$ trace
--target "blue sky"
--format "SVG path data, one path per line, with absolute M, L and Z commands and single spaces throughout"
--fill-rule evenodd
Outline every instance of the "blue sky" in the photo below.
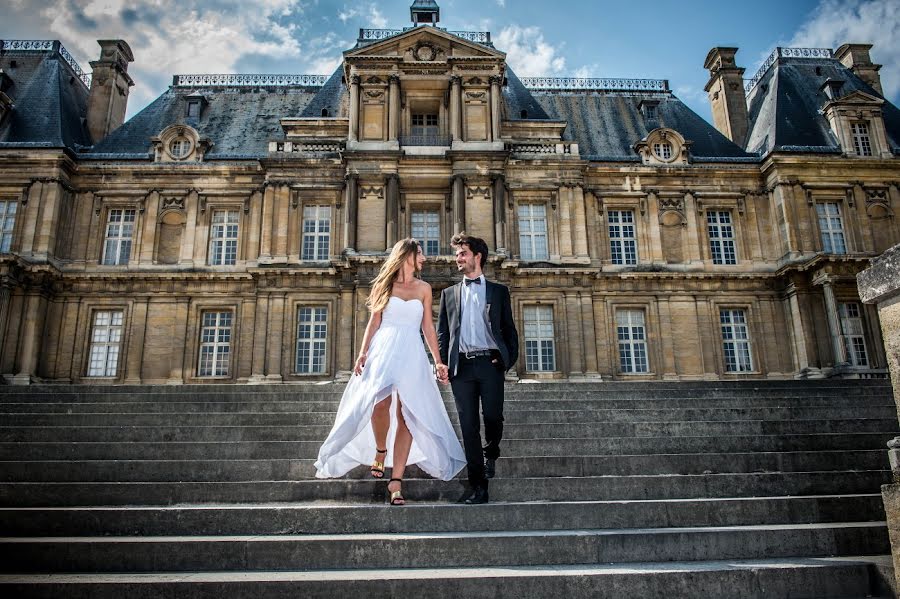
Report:
M 843 42 L 873 42 L 872 59 L 885 65 L 881 72 L 886 95 L 896 105 L 900 99 L 900 0 L 758 0 L 754 2 L 647 0 L 641 2 L 504 0 L 439 0 L 443 26 L 453 30 L 491 31 L 496 47 L 508 53 L 508 62 L 520 75 L 667 78 L 674 93 L 709 121 L 711 116 L 703 87 L 708 79 L 702 62 L 712 46 L 739 46 L 738 62 L 749 79 L 775 46 L 836 47 Z M 125 38 L 136 55 L 129 71 L 136 83 L 129 101 L 129 116 L 134 114 L 169 86 L 173 73 L 331 73 L 339 62 L 341 51 L 353 45 L 360 27 L 397 28 L 409 25 L 409 0 L 372 1 L 288 0 L 43 0 L 4 0 L 6 17 L 0 23 L 0 39 L 60 39 L 85 69 L 100 54 L 96 39 Z

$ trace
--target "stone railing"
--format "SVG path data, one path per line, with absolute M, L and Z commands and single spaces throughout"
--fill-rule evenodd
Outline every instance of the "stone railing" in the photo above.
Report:
M 415 28 L 411 27 L 407 27 L 402 29 L 359 29 L 358 43 L 374 42 L 389 38 Z M 487 46 L 492 47 L 491 36 L 490 32 L 468 31 L 449 31 L 443 28 L 435 28 L 450 34 L 472 42 Z
M 579 153 L 578 144 L 573 142 L 512 142 L 506 144 L 506 150 L 513 155 L 521 157 L 565 156 L 578 157 Z
M 269 141 L 269 154 L 335 154 L 344 151 L 345 147 L 345 142 L 341 141 L 327 140 L 285 141 Z
M 58 52 L 59 54 L 82 82 L 89 88 L 91 84 L 91 74 L 85 72 L 80 66 L 74 58 L 59 41 L 51 40 L 2 40 L 2 49 L 4 52 L 13 51 L 33 51 L 37 52 L 52 51 Z
M 525 87 L 531 90 L 580 90 L 665 92 L 669 91 L 668 80 L 660 79 L 624 79 L 608 78 L 554 77 L 521 77 L 521 81 Z
M 401 135 L 399 138 L 399 142 L 401 146 L 451 146 L 451 140 L 449 135 L 431 134 L 433 135 Z
M 283 74 L 185 74 L 173 76 L 173 87 L 283 87 L 287 86 L 322 87 L 329 80 L 329 75 Z
M 748 95 L 770 68 L 774 65 L 778 58 L 833 58 L 833 51 L 829 48 L 796 48 L 776 47 L 774 51 L 768 56 L 757 71 L 753 78 L 745 81 L 745 91 Z

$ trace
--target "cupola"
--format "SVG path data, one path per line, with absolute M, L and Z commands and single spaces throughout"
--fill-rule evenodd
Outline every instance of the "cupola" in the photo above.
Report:
M 436 25 L 440 20 L 440 10 L 435 0 L 415 0 L 410 8 L 411 17 L 413 26 L 424 25 Z

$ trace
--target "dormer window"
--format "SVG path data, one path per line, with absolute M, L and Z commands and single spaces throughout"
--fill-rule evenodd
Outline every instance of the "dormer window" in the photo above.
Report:
M 189 101 L 187 105 L 187 117 L 192 118 L 200 118 L 200 110 L 201 106 L 199 101 Z
M 871 141 L 869 135 L 868 123 L 864 122 L 855 122 L 850 124 L 852 138 L 857 155 L 862 156 L 872 156 L 872 152 Z
M 329 117 L 329 112 L 327 108 L 323 108 L 321 111 L 321 117 Z
M 190 140 L 185 137 L 179 137 L 172 141 L 169 146 L 169 152 L 173 158 L 181 160 L 190 154 L 192 145 Z
M 185 114 L 186 118 L 195 119 L 200 119 L 203 108 L 208 102 L 204 95 L 198 92 L 194 92 L 186 97 L 185 102 Z
M 658 101 L 654 100 L 642 100 L 639 107 L 645 121 L 654 121 L 658 120 Z
M 668 142 L 661 142 L 653 144 L 653 151 L 657 158 L 664 161 L 669 161 L 672 157 L 672 144 Z
M 154 149 L 156 162 L 189 161 L 201 162 L 205 154 L 213 144 L 206 138 L 201 138 L 196 130 L 188 125 L 173 125 L 163 130 L 159 136 L 151 139 Z
M 642 158 L 643 165 L 681 165 L 690 163 L 689 150 L 692 142 L 684 139 L 682 135 L 672 129 L 664 128 L 655 128 L 645 138 L 634 144 L 633 148 Z

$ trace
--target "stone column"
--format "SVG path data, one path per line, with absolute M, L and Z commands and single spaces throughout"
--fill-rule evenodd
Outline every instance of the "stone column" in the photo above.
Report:
M 501 90 L 500 85 L 503 78 L 499 76 L 491 76 L 490 81 L 491 121 L 491 141 L 500 141 L 500 122 Z
M 400 114 L 400 79 L 398 75 L 389 75 L 389 106 L 388 141 L 397 141 L 399 128 Z
M 167 382 L 169 384 L 183 384 L 185 376 L 185 367 L 186 337 L 190 299 L 188 298 L 178 298 L 175 303 L 175 312 L 173 328 L 173 333 L 171 341 L 172 357 L 170 376 Z
M 584 352 L 585 376 L 593 378 L 600 378 L 597 353 L 597 340 L 595 332 L 595 326 L 593 308 L 591 294 L 579 294 L 581 307 L 582 329 Z
M 128 349 L 126 357 L 126 363 L 124 384 L 140 384 L 141 380 L 144 343 L 149 305 L 149 296 L 146 298 L 136 298 L 133 307 L 130 320 L 130 336 Z
M 844 350 L 837 304 L 834 293 L 832 282 L 827 279 L 822 282 L 832 347 L 834 363 L 834 368 L 846 363 L 846 358 L 844 354 Z
M 195 238 L 197 230 L 198 218 L 198 209 L 199 197 L 196 190 L 192 190 L 187 194 L 186 201 L 186 223 L 182 239 L 182 243 L 180 261 L 181 265 L 193 265 Z
M 857 282 L 860 298 L 864 303 L 877 305 L 884 344 L 895 398 L 900 397 L 900 300 L 900 245 L 895 245 L 878 258 L 873 261 L 872 265 L 857 276 Z M 898 585 L 900 585 L 900 436 L 887 443 L 890 463 L 893 475 L 893 484 L 882 485 L 882 494 L 892 551 L 894 572 Z
M 581 185 L 577 185 L 572 188 L 572 198 L 575 215 L 574 228 L 574 254 L 580 258 L 589 258 L 586 228 L 587 228 L 585 205 L 584 191 Z
M 499 254 L 507 254 L 507 248 L 506 213 L 505 206 L 506 198 L 505 177 L 501 174 L 493 176 L 492 182 L 493 188 L 492 198 L 493 200 L 493 212 L 495 239 L 495 251 Z
M 41 344 L 45 312 L 40 292 L 32 290 L 27 293 L 24 312 L 25 320 L 22 326 L 22 336 L 20 348 L 20 370 L 13 378 L 13 384 L 20 385 L 29 385 L 35 379 L 41 348 Z
M 649 190 L 647 197 L 647 217 L 645 220 L 649 237 L 649 258 L 651 263 L 656 264 L 661 264 L 665 263 L 662 248 L 662 242 L 659 221 L 659 201 L 657 192 L 654 190 Z
M 159 190 L 151 190 L 145 198 L 145 212 L 142 219 L 142 225 L 143 233 L 141 243 L 136 252 L 131 253 L 138 253 L 138 262 L 141 264 L 152 264 L 154 255 L 156 231 L 158 226 Z
M 347 197 L 344 225 L 344 249 L 356 252 L 357 238 L 358 206 L 358 175 L 354 174 L 350 174 L 347 178 L 347 185 L 346 189 Z
M 450 77 L 450 128 L 451 136 L 453 141 L 462 141 L 461 136 L 461 77 L 455 75 Z
M 276 204 L 276 209 L 274 213 L 273 232 L 273 260 L 277 263 L 286 263 L 288 260 L 288 234 L 290 218 L 290 187 L 285 184 L 277 185 L 275 192 Z
M 389 174 L 386 179 L 385 185 L 386 229 L 386 242 L 387 248 L 392 248 L 395 243 L 399 240 L 399 206 L 400 202 L 399 193 L 399 176 L 396 174 Z
M 253 335 L 250 383 L 261 383 L 265 381 L 265 372 L 266 350 L 268 323 L 268 294 L 261 292 L 259 288 L 263 286 L 268 286 L 268 282 L 264 279 L 257 279 L 258 286 L 255 307 L 255 313 Z
M 349 122 L 350 126 L 349 135 L 349 141 L 354 142 L 358 141 L 359 131 L 360 93 L 360 77 L 357 75 L 352 75 L 350 79 L 350 93 Z
M 355 310 L 354 299 L 354 291 L 351 286 L 342 287 L 339 304 L 339 325 L 336 337 L 338 344 L 336 371 L 335 377 L 336 381 L 348 381 L 352 374 L 352 369 L 355 363 L 357 349 L 354 345 L 353 335 Z
M 260 231 L 260 247 L 258 259 L 259 263 L 272 263 L 273 229 L 273 217 L 275 198 L 275 187 L 267 182 L 265 185 L 262 200 Z
M 806 344 L 806 338 L 802 318 L 802 313 L 796 288 L 792 282 L 787 288 L 788 306 L 791 328 L 795 366 L 798 372 L 802 374 L 809 369 L 809 359 Z
M 571 213 L 572 188 L 568 186 L 564 186 L 559 188 L 558 206 L 559 204 L 559 216 L 558 239 L 559 252 L 562 258 L 572 257 L 573 253 Z
M 456 174 L 452 178 L 453 218 L 454 229 L 451 234 L 455 234 L 465 230 L 466 224 L 465 193 L 465 179 L 463 175 Z
M 6 336 L 9 320 L 9 308 L 12 289 L 12 285 L 8 280 L 4 280 L 0 286 L 0 356 L 4 354 Z
M 565 294 L 566 328 L 568 341 L 569 359 L 569 375 L 579 379 L 584 373 L 583 361 L 584 350 L 583 343 L 583 328 L 581 318 L 581 308 L 579 299 L 576 292 L 570 292 Z

